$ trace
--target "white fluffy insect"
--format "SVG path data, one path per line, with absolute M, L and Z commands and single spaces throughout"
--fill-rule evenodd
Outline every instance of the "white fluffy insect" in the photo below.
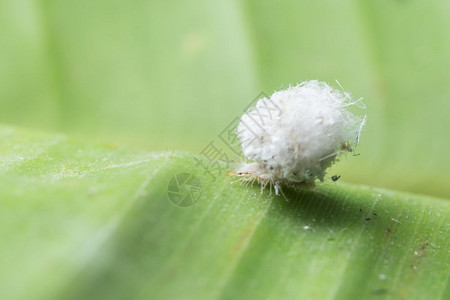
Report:
M 326 169 L 332 165 L 343 152 L 351 152 L 359 142 L 361 132 L 367 117 L 359 118 L 347 110 L 351 106 L 365 108 L 362 99 L 352 100 L 350 93 L 330 87 L 327 83 L 314 80 L 304 82 L 284 90 L 276 92 L 269 97 L 261 98 L 253 108 L 249 109 L 242 117 L 236 131 L 241 143 L 243 153 L 248 161 L 241 164 L 232 174 L 240 177 L 241 181 L 259 181 L 261 185 L 261 193 L 267 184 L 275 187 L 275 193 L 279 196 L 280 186 L 298 184 L 312 187 L 316 179 L 323 181 Z

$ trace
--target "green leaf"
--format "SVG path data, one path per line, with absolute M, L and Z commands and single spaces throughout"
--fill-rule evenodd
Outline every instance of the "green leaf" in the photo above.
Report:
M 343 0 L 231 1 L 212 0 L 116 1 L 30 1 L 0 0 L 0 122 L 14 126 L 0 126 L 0 299 L 97 298 L 245 298 L 366 298 L 372 295 L 384 298 L 449 299 L 449 197 L 450 141 L 448 137 L 450 102 L 450 6 L 444 1 Z M 259 186 L 242 186 L 226 175 L 226 168 L 212 177 L 200 167 L 192 154 L 166 151 L 173 148 L 198 153 L 224 130 L 262 90 L 266 94 L 310 78 L 340 83 L 356 97 L 366 98 L 368 120 L 356 158 L 352 155 L 335 165 L 329 173 L 343 175 L 337 183 L 326 182 L 313 191 L 285 188 L 286 199 L 259 192 Z M 175 175 L 194 174 L 202 184 L 202 194 L 194 206 L 181 208 L 169 202 L 168 187 Z M 429 195 L 421 196 L 368 187 L 377 186 Z M 63 132 L 59 136 L 38 131 Z M 179 194 L 175 201 L 185 202 Z
M 226 299 L 247 298 L 284 299 L 333 298 L 342 299 L 365 298 L 378 295 L 391 298 L 424 299 L 446 299 L 450 296 L 448 251 L 450 244 L 450 203 L 446 200 L 336 182 L 329 180 L 312 190 L 284 188 L 285 197 L 270 195 L 268 187 L 261 196 L 259 187 L 232 183 L 235 179 L 225 175 L 225 170 L 214 170 L 213 177 L 200 166 L 195 156 L 181 153 L 151 153 L 127 150 L 108 145 L 87 145 L 64 136 L 25 131 L 3 126 L 0 130 L 0 199 L 1 203 L 0 232 L 2 243 L 0 250 L 0 299 L 77 299 L 92 298 L 124 299 L 193 299 L 216 298 Z M 168 183 L 179 173 L 191 173 L 201 181 L 201 195 L 193 194 L 195 205 L 183 208 L 173 204 L 168 197 Z

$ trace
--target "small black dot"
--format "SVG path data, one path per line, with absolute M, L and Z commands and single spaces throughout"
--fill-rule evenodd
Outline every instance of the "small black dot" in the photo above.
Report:
M 333 175 L 331 178 L 334 182 L 338 180 L 341 176 L 339 175 Z

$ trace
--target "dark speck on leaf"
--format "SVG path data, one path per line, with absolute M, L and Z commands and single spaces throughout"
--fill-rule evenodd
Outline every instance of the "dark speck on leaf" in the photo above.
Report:
M 339 175 L 333 175 L 331 178 L 334 182 L 338 180 L 341 176 Z
M 380 288 L 382 289 L 377 289 L 372 291 L 372 294 L 375 295 L 381 295 L 386 294 L 388 293 L 388 289 L 384 288 Z

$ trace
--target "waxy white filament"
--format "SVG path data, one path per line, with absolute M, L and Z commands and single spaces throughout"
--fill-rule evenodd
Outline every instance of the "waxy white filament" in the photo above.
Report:
M 326 169 L 333 164 L 342 152 L 351 151 L 359 142 L 361 131 L 365 123 L 366 117 L 360 118 L 354 115 L 347 110 L 351 105 L 365 108 L 362 99 L 353 100 L 349 93 L 332 88 L 324 82 L 314 81 L 307 81 L 295 86 L 275 93 L 269 98 L 261 98 L 256 105 L 243 115 L 237 129 L 237 134 L 241 142 L 243 155 L 251 162 L 244 163 L 234 172 L 245 180 L 258 179 L 263 187 L 269 183 L 274 185 L 277 194 L 281 184 L 302 183 L 308 185 L 313 185 L 316 178 L 323 181 Z

